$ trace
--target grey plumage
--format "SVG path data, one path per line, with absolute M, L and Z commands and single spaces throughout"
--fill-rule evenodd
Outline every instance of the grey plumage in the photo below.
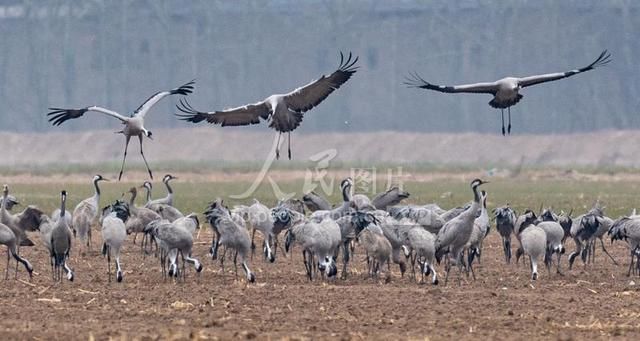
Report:
M 273 263 L 276 259 L 275 252 L 273 252 L 271 245 L 273 237 L 274 220 L 270 209 L 264 205 L 260 203 L 257 199 L 253 199 L 252 205 L 248 206 L 237 206 L 233 211 L 241 215 L 247 223 L 247 228 L 252 229 L 251 246 L 251 259 L 253 259 L 254 250 L 255 248 L 254 239 L 256 230 L 262 234 L 263 238 L 263 250 L 264 258 Z
M 588 262 L 593 262 L 595 254 L 595 245 L 596 239 L 600 240 L 603 252 L 611 259 L 614 264 L 618 264 L 616 260 L 609 254 L 604 245 L 603 237 L 613 223 L 613 220 L 604 215 L 604 208 L 600 206 L 600 202 L 596 202 L 593 208 L 589 210 L 586 214 L 577 217 L 573 220 L 570 232 L 576 246 L 576 250 L 569 255 L 569 268 L 571 269 L 576 258 L 579 254 L 585 266 Z
M 170 277 L 173 276 L 178 277 L 180 272 L 178 266 L 178 254 L 182 255 L 184 270 L 184 262 L 192 263 L 197 273 L 201 272 L 203 267 L 197 258 L 192 257 L 193 237 L 189 231 L 166 220 L 157 220 L 148 224 L 152 235 L 158 242 L 158 244 L 163 250 L 170 263 L 168 273 Z M 182 272 L 184 278 L 185 273 Z M 164 262 L 162 258 L 163 264 L 164 267 Z
M 123 202 L 117 200 L 114 204 L 110 205 L 110 209 L 106 215 L 102 220 L 102 240 L 103 238 L 102 254 L 107 257 L 109 282 L 111 282 L 111 260 L 112 254 L 115 259 L 116 273 L 116 278 L 117 282 L 121 282 L 123 279 L 123 272 L 120 263 L 120 256 L 121 248 L 126 238 L 126 230 L 125 223 L 129 216 L 129 207 Z
M 141 249 L 145 247 L 146 234 L 150 232 L 148 225 L 152 222 L 163 218 L 160 215 L 154 211 L 145 207 L 139 207 L 135 205 L 135 200 L 137 196 L 137 191 L 136 187 L 131 187 L 128 191 L 131 195 L 128 206 L 130 215 L 130 217 L 125 223 L 127 235 L 128 234 L 134 233 L 134 245 L 138 234 L 139 233 L 145 233 L 145 237 L 143 237 L 143 241 L 141 244 Z
M 529 256 L 531 267 L 531 276 L 532 280 L 537 280 L 538 276 L 537 268 L 538 260 L 545 256 L 547 245 L 546 233 L 543 229 L 535 225 L 536 217 L 534 213 L 530 210 L 524 213 L 521 220 L 520 216 L 516 225 L 516 235 L 521 245 L 523 253 Z
M 62 271 L 64 270 L 67 274 L 67 279 L 73 281 L 74 277 L 74 273 L 68 266 L 66 262 L 69 256 L 71 248 L 71 232 L 69 227 L 67 224 L 66 219 L 64 219 L 67 194 L 66 191 L 61 191 L 61 212 L 60 214 L 61 218 L 55 224 L 51 233 L 50 241 L 51 247 L 51 251 L 50 255 L 54 266 L 54 281 L 60 281 L 62 278 Z
M 198 123 L 205 120 L 209 123 L 223 126 L 241 126 L 261 123 L 261 119 L 269 122 L 269 127 L 279 132 L 276 154 L 277 159 L 279 155 L 279 140 L 282 133 L 289 133 L 288 143 L 289 141 L 288 155 L 291 160 L 291 150 L 290 146 L 291 140 L 290 132 L 296 129 L 301 123 L 305 113 L 318 105 L 334 91 L 346 83 L 357 70 L 356 64 L 358 57 L 353 60 L 350 52 L 347 60 L 340 52 L 341 58 L 339 68 L 330 75 L 322 77 L 302 87 L 296 89 L 286 94 L 271 95 L 262 101 L 240 107 L 218 111 L 208 112 L 197 111 L 185 100 L 181 100 L 178 108 L 182 113 L 175 115 L 183 120 L 194 123 Z
M 405 251 L 405 255 L 409 256 L 411 260 L 412 271 L 415 280 L 415 265 L 416 260 L 420 266 L 420 271 L 423 283 L 424 281 L 424 276 L 427 275 L 432 274 L 432 284 L 436 285 L 439 283 L 434 265 L 436 260 L 435 257 L 435 236 L 421 227 L 413 227 L 406 232 L 406 245 L 408 249 Z
M 446 267 L 445 286 L 448 281 L 448 276 L 452 265 L 457 265 L 462 273 L 462 262 L 461 256 L 464 247 L 467 243 L 473 230 L 473 224 L 480 207 L 480 194 L 478 191 L 478 187 L 486 182 L 480 179 L 474 179 L 470 184 L 474 197 L 474 199 L 469 209 L 464 211 L 454 218 L 445 223 L 438 233 L 435 244 L 436 246 L 436 259 L 439 260 L 445 253 L 449 253 L 449 257 L 450 261 Z
M 15 205 L 19 205 L 20 203 L 15 196 L 11 195 L 8 195 L 7 200 L 5 206 L 7 210 L 12 210 L 12 209 Z M 4 203 L 4 198 L 0 198 L 0 205 L 3 201 Z
M 12 230 L 16 237 L 17 247 L 18 254 L 20 246 L 34 246 L 33 242 L 28 237 L 26 233 L 28 231 L 34 231 L 38 229 L 43 212 L 34 206 L 27 206 L 21 213 L 15 214 L 8 212 L 4 203 L 9 201 L 8 199 L 3 201 L 3 204 L 0 204 L 0 223 L 4 224 Z M 3 198 L 9 198 L 9 189 L 7 185 L 4 185 L 3 190 Z
M 304 194 L 302 198 L 304 205 L 308 208 L 310 212 L 314 212 L 320 210 L 331 210 L 331 205 L 325 198 L 313 191 Z
M 313 269 L 315 265 L 314 259 L 317 259 L 317 267 L 324 275 L 325 271 L 329 278 L 334 277 L 337 273 L 337 268 L 333 258 L 341 242 L 341 233 L 340 228 L 334 220 L 329 218 L 325 218 L 319 222 L 309 220 L 301 222 L 292 226 L 288 232 L 286 245 L 290 245 L 293 243 L 299 244 L 302 250 L 304 263 L 307 275 L 310 281 L 313 279 Z
M 98 216 L 99 201 L 101 192 L 98 183 L 101 181 L 109 181 L 98 174 L 93 177 L 92 181 L 95 191 L 94 195 L 92 197 L 85 199 L 76 205 L 72 215 L 72 224 L 71 226 L 74 232 L 81 241 L 85 243 L 88 250 L 91 250 L 91 236 L 92 226 Z
M 417 73 L 410 74 L 405 83 L 408 87 L 432 90 L 444 93 L 480 93 L 493 95 L 493 99 L 489 103 L 490 106 L 501 109 L 502 115 L 502 134 L 505 135 L 504 112 L 504 108 L 508 109 L 509 118 L 508 127 L 506 132 L 510 134 L 511 128 L 511 122 L 510 107 L 518 103 L 524 97 L 518 92 L 523 88 L 541 83 L 553 81 L 565 78 L 603 66 L 610 62 L 610 55 L 605 49 L 595 61 L 585 67 L 564 72 L 536 75 L 525 77 L 506 77 L 497 81 L 480 83 L 449 86 L 438 85 L 430 83 L 421 78 Z
M 394 186 L 383 192 L 378 193 L 371 201 L 372 205 L 378 209 L 385 210 L 390 206 L 398 205 L 401 201 L 410 197 L 410 193 L 402 190 L 398 186 Z
M 389 210 L 390 215 L 396 219 L 409 218 L 423 227 L 423 228 L 432 233 L 437 234 L 445 223 L 445 220 L 431 208 L 427 206 L 419 206 L 410 205 L 406 206 L 400 206 L 390 207 Z
M 516 221 L 516 214 L 514 210 L 513 210 L 508 203 L 506 206 L 499 207 L 494 209 L 493 211 L 496 222 L 496 229 L 502 238 L 503 250 L 507 264 L 509 264 L 511 260 L 512 253 L 511 252 L 511 236 L 514 232 L 514 228 Z
M 357 231 L 357 238 L 360 244 L 365 250 L 368 258 L 369 270 L 368 272 L 371 277 L 376 277 L 381 270 L 383 269 L 385 264 L 387 264 L 387 278 L 390 278 L 390 267 L 389 265 L 392 248 L 390 243 L 386 237 L 370 228 L 375 226 L 373 223 Z
M 326 218 L 329 218 L 335 221 L 341 217 L 348 214 L 353 211 L 353 208 L 351 198 L 351 192 L 353 185 L 353 180 L 350 178 L 346 178 L 341 182 L 340 186 L 343 200 L 341 205 L 337 207 L 330 210 L 318 210 L 313 212 L 309 218 L 311 220 L 318 222 L 320 222 Z
M 146 180 L 141 187 L 146 190 L 146 202 L 143 207 L 150 210 L 154 211 L 164 219 L 168 220 L 172 222 L 180 218 L 184 217 L 184 214 L 172 205 L 173 201 L 173 192 L 168 182 L 169 180 L 178 178 L 176 178 L 168 174 L 164 177 L 163 181 L 167 179 L 166 184 L 169 192 L 167 197 L 155 200 L 151 200 L 152 183 Z
M 558 222 L 554 221 L 541 221 L 536 226 L 541 228 L 545 232 L 546 238 L 547 249 L 544 260 L 547 267 L 549 270 L 551 267 L 553 254 L 557 254 L 557 273 L 561 273 L 560 267 L 560 263 L 561 255 L 565 253 L 565 249 L 562 241 L 564 236 L 564 231 L 562 227 Z
M 215 234 L 211 249 L 211 255 L 214 260 L 218 257 L 218 248 L 221 245 L 234 250 L 234 266 L 237 277 L 237 257 L 240 256 L 240 260 L 248 282 L 255 282 L 255 275 L 250 269 L 247 263 L 247 258 L 251 246 L 251 242 L 248 230 L 246 228 L 239 225 L 232 219 L 230 212 L 223 204 L 221 199 L 212 202 L 204 213 L 208 221 L 214 230 Z M 224 274 L 224 259 L 225 257 L 224 252 L 220 259 L 221 266 Z
M 170 174 L 166 174 L 163 178 L 162 181 L 165 185 L 167 189 L 167 195 L 163 198 L 153 200 L 149 201 L 144 206 L 150 209 L 152 205 L 159 204 L 173 206 L 173 199 L 174 195 L 172 187 L 170 185 L 170 181 L 178 178 Z
M 388 215 L 384 215 L 381 213 L 377 213 L 376 218 L 379 222 L 378 226 L 382 229 L 383 234 L 389 241 L 392 247 L 391 258 L 392 262 L 399 266 L 402 277 L 406 271 L 406 260 L 403 254 L 403 246 L 405 243 L 405 239 L 406 233 L 412 228 L 421 226 L 409 218 L 405 218 L 397 219 Z
M 636 217 L 623 217 L 615 221 L 611 226 L 608 232 L 612 244 L 614 240 L 624 240 L 629 248 L 630 254 L 630 261 L 627 276 L 630 276 L 634 263 L 634 259 L 639 259 L 640 243 L 640 218 Z M 640 269 L 640 261 L 637 261 L 636 270 Z
M 474 220 L 473 229 L 466 246 L 468 256 L 467 260 L 467 264 L 472 271 L 473 261 L 477 257 L 479 261 L 482 253 L 483 242 L 490 230 L 490 222 L 486 205 L 488 194 L 483 190 L 481 193 L 481 206 L 480 215 Z M 474 274 L 473 270 L 471 274 Z
M 186 230 L 193 235 L 195 232 L 195 230 L 200 228 L 199 225 L 199 221 L 198 217 L 196 213 L 192 213 L 188 215 L 177 219 L 173 221 L 173 224 L 177 226 Z
M 9 227 L 4 224 L 0 223 L 0 245 L 5 245 L 7 248 L 7 262 L 6 266 L 5 279 L 8 279 L 9 269 L 10 264 L 9 260 L 11 255 L 15 259 L 17 263 L 22 263 L 27 271 L 31 279 L 32 277 L 33 267 L 29 261 L 22 257 L 18 255 L 17 250 L 17 239 L 14 233 Z M 16 279 L 17 277 L 17 271 L 16 273 Z

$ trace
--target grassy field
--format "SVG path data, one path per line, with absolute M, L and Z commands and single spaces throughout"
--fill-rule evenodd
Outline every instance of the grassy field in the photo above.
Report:
M 612 217 L 628 214 L 633 208 L 640 207 L 640 198 L 637 194 L 640 190 L 640 184 L 632 181 L 601 181 L 482 177 L 492 182 L 482 187 L 489 193 L 488 206 L 491 208 L 509 203 L 519 211 L 525 208 L 539 209 L 540 205 L 566 211 L 574 209 L 574 215 L 588 210 L 598 199 L 606 207 L 606 213 Z M 274 192 L 267 180 L 263 181 L 251 197 L 243 200 L 228 197 L 242 193 L 252 185 L 251 181 L 230 181 L 226 180 L 201 182 L 197 178 L 186 181 L 178 180 L 173 181 L 177 208 L 186 212 L 202 212 L 206 204 L 218 197 L 224 198 L 229 205 L 245 203 L 249 203 L 253 197 L 270 206 L 274 206 L 277 202 Z M 412 194 L 407 202 L 416 204 L 437 203 L 445 209 L 463 204 L 473 197 L 468 185 L 473 176 L 465 174 L 438 181 L 403 181 L 404 189 Z M 84 176 L 88 179 L 86 184 L 62 181 L 58 183 L 32 183 L 26 182 L 10 183 L 11 193 L 17 196 L 24 203 L 35 205 L 49 212 L 59 205 L 59 190 L 66 189 L 69 194 L 69 202 L 72 206 L 79 201 L 93 194 L 93 187 L 89 182 L 91 176 Z M 140 186 L 141 182 L 111 182 L 101 183 L 103 205 L 118 198 L 132 186 Z M 281 180 L 276 181 L 284 193 L 295 193 L 300 199 L 304 181 L 301 179 Z M 335 178 L 333 193 L 328 196 L 331 202 L 338 203 L 341 199 L 338 187 L 340 179 Z M 154 198 L 164 196 L 166 191 L 162 183 L 156 181 L 153 193 Z M 142 203 L 145 195 L 143 190 L 139 190 L 137 203 Z M 385 183 L 377 183 L 377 190 L 381 191 L 385 187 Z

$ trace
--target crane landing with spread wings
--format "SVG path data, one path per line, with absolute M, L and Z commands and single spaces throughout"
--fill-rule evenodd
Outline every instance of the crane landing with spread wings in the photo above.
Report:
M 194 86 L 194 81 L 191 81 L 181 86 L 171 90 L 158 92 L 150 97 L 143 103 L 128 117 L 122 115 L 114 111 L 96 106 L 91 106 L 79 109 L 48 108 L 52 111 L 46 115 L 50 116 L 49 121 L 56 126 L 61 124 L 68 120 L 81 117 L 87 112 L 97 112 L 120 120 L 124 127 L 121 131 L 115 132 L 124 134 L 126 139 L 124 154 L 121 168 L 118 179 L 119 181 L 122 176 L 128 147 L 131 137 L 137 136 L 140 143 L 140 151 L 151 179 L 153 179 L 153 176 L 143 152 L 143 135 L 152 140 L 152 132 L 148 130 L 144 127 L 144 120 L 145 116 L 153 106 L 166 96 L 178 94 L 185 96 L 193 92 Z
M 525 77 L 507 77 L 493 82 L 489 82 L 450 86 L 446 86 L 433 84 L 426 81 L 415 72 L 411 73 L 405 82 L 409 87 L 425 89 L 446 93 L 475 93 L 490 94 L 495 97 L 488 104 L 494 108 L 501 109 L 502 119 L 502 134 L 505 135 L 504 114 L 504 109 L 508 108 L 508 124 L 507 133 L 510 134 L 511 128 L 511 122 L 510 107 L 519 102 L 524 97 L 518 92 L 523 88 L 538 84 L 562 79 L 606 65 L 610 62 L 610 55 L 605 49 L 595 61 L 585 67 L 565 72 L 561 72 L 537 75 Z
M 302 121 L 304 113 L 317 106 L 333 92 L 349 80 L 357 70 L 356 64 L 358 57 L 353 58 L 350 52 L 346 60 L 341 52 L 340 67 L 329 76 L 324 75 L 318 79 L 304 86 L 298 88 L 286 94 L 274 94 L 259 102 L 235 108 L 227 109 L 221 111 L 203 112 L 195 110 L 186 100 L 181 100 L 177 107 L 182 113 L 175 114 L 181 119 L 193 123 L 198 123 L 204 120 L 212 124 L 217 124 L 223 126 L 240 126 L 256 124 L 260 123 L 261 119 L 269 122 L 269 127 L 279 132 L 276 153 L 276 158 L 279 158 L 279 151 L 280 137 L 282 133 L 288 133 L 288 156 L 291 160 L 291 137 L 290 133 L 298 127 Z

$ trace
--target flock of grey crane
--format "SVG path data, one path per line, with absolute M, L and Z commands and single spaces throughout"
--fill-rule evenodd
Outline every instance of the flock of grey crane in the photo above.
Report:
M 334 205 L 315 192 L 306 193 L 301 200 L 294 198 L 278 202 L 275 207 L 269 208 L 255 199 L 250 205 L 237 205 L 229 209 L 220 198 L 210 203 L 203 215 L 214 233 L 209 254 L 213 260 L 219 259 L 223 276 L 225 256 L 232 257 L 237 279 L 239 262 L 249 283 L 257 280 L 249 262 L 254 258 L 256 231 L 262 235 L 262 254 L 265 262 L 276 262 L 278 248 L 290 255 L 295 247 L 301 251 L 306 274 L 309 280 L 320 277 L 332 280 L 338 276 L 338 260 L 342 263 L 341 278 L 346 280 L 351 272 L 349 265 L 355 251 L 363 252 L 366 256 L 368 277 L 391 279 L 391 264 L 398 264 L 401 277 L 409 270 L 413 281 L 419 272 L 421 284 L 431 274 L 431 284 L 437 285 L 439 281 L 437 266 L 442 263 L 446 286 L 452 266 L 459 269 L 459 282 L 467 275 L 476 278 L 473 263 L 481 260 L 483 242 L 491 230 L 492 220 L 502 238 L 506 264 L 511 262 L 511 239 L 514 234 L 518 242 L 516 262 L 524 255 L 529 260 L 532 281 L 538 279 L 538 264 L 542 261 L 551 273 L 554 262 L 557 273 L 561 273 L 561 257 L 565 252 L 565 242 L 571 237 L 577 248 L 568 256 L 570 269 L 579 255 L 585 264 L 593 260 L 598 239 L 604 252 L 617 264 L 605 247 L 603 240 L 606 233 L 613 240 L 626 240 L 630 251 L 629 276 L 632 271 L 640 273 L 640 214 L 614 220 L 606 216 L 599 204 L 584 214 L 577 217 L 540 208 L 540 215 L 528 209 L 519 216 L 509 205 L 495 208 L 491 216 L 487 207 L 488 192 L 479 189 L 486 181 L 475 179 L 470 184 L 472 201 L 446 211 L 434 203 L 422 205 L 401 204 L 410 194 L 394 186 L 370 199 L 366 194 L 353 194 L 354 180 L 347 178 L 340 183 L 342 202 Z M 168 174 L 162 179 L 168 191 L 167 196 L 156 200 L 151 199 L 152 184 L 146 180 L 140 188 L 146 189 L 146 203 L 142 206 L 136 205 L 137 187 L 131 187 L 128 200 L 125 195 L 100 209 L 100 181 L 108 181 L 99 174 L 93 177 L 95 194 L 77 204 L 72 212 L 67 209 L 67 192 L 61 191 L 60 207 L 49 216 L 34 206 L 27 206 L 22 212 L 14 214 L 9 211 L 19 200 L 10 195 L 8 186 L 4 184 L 0 215 L 0 243 L 7 246 L 7 263 L 5 278 L 9 276 L 11 256 L 16 260 L 15 275 L 17 279 L 20 263 L 32 275 L 33 265 L 18 253 L 21 246 L 35 246 L 26 232 L 37 231 L 50 256 L 52 279 L 74 281 L 75 273 L 69 259 L 70 251 L 84 248 L 91 252 L 92 230 L 99 230 L 102 238 L 102 255 L 107 258 L 108 279 L 122 282 L 124 275 L 120 260 L 122 247 L 130 234 L 134 245 L 141 234 L 140 251 L 145 257 L 153 253 L 160 261 L 160 268 L 164 278 L 186 279 L 186 264 L 192 265 L 196 273 L 203 271 L 203 265 L 193 252 L 194 237 L 201 225 L 197 213 L 185 215 L 173 206 L 174 193 L 170 181 L 177 178 Z
M 365 252 L 370 277 L 386 272 L 389 279 L 391 263 L 398 264 L 403 275 L 409 268 L 415 280 L 416 268 L 422 279 L 431 274 L 431 283 L 438 284 L 436 265 L 443 261 L 446 284 L 452 266 L 475 278 L 473 262 L 480 259 L 483 241 L 490 231 L 491 220 L 486 206 L 487 192 L 478 190 L 485 182 L 479 179 L 470 182 L 473 198 L 469 204 L 447 211 L 434 204 L 418 205 L 399 205 L 409 194 L 394 187 L 371 199 L 362 194 L 353 194 L 353 179 L 347 178 L 341 184 L 343 202 L 334 206 L 316 193 L 308 193 L 300 200 L 289 199 L 270 209 L 256 200 L 250 205 L 227 208 L 220 198 L 209 205 L 203 215 L 214 231 L 210 254 L 213 259 L 219 259 L 224 270 L 224 258 L 230 251 L 236 272 L 239 261 L 249 283 L 257 280 L 248 263 L 255 253 L 254 237 L 257 230 L 263 237 L 262 251 L 266 260 L 275 263 L 279 236 L 284 233 L 284 253 L 297 246 L 302 252 L 306 274 L 310 281 L 318 276 L 333 278 L 338 274 L 337 259 L 342 258 L 341 278 L 346 278 L 356 239 Z M 145 182 L 141 187 L 148 192 L 145 206 L 136 206 L 137 187 L 130 188 L 130 200 L 119 199 L 101 209 L 99 182 L 107 180 L 98 174 L 93 179 L 95 195 L 80 202 L 71 213 L 66 207 L 67 192 L 61 191 L 60 208 L 48 216 L 32 205 L 17 215 L 9 212 L 17 201 L 4 186 L 0 216 L 0 243 L 8 246 L 6 278 L 8 277 L 10 256 L 16 260 L 16 278 L 20 262 L 31 276 L 33 269 L 31 263 L 19 254 L 19 247 L 34 245 L 25 232 L 38 230 L 51 257 L 52 278 L 57 281 L 74 279 L 74 269 L 68 262 L 74 239 L 80 240 L 78 245 L 91 250 L 92 233 L 96 220 L 103 239 L 102 254 L 107 257 L 109 280 L 112 281 L 111 261 L 113 257 L 115 278 L 119 283 L 125 277 L 120 261 L 121 249 L 129 234 L 134 234 L 133 243 L 141 233 L 140 248 L 145 255 L 152 252 L 159 258 L 164 276 L 177 277 L 186 275 L 186 263 L 192 264 L 198 274 L 204 266 L 193 254 L 193 235 L 200 225 L 197 213 L 185 215 L 173 206 L 173 192 L 169 182 L 176 177 L 167 174 L 163 179 L 168 191 L 166 198 L 151 200 L 151 182 Z M 511 260 L 511 235 L 515 234 L 520 246 L 515 256 L 528 255 L 533 280 L 538 277 L 538 261 L 543 260 L 547 267 L 552 267 L 552 256 L 557 256 L 556 268 L 560 272 L 560 257 L 565 252 L 564 242 L 569 236 L 575 240 L 578 249 L 569 256 L 570 267 L 579 254 L 585 263 L 595 252 L 595 241 L 608 232 L 612 239 L 627 240 L 631 251 L 630 271 L 637 271 L 640 265 L 633 269 L 634 259 L 640 257 L 640 216 L 634 216 L 614 221 L 606 217 L 598 207 L 576 218 L 546 210 L 538 217 L 531 209 L 518 216 L 509 206 L 494 209 L 497 229 L 503 237 L 506 262 Z M 223 126 L 237 126 L 257 124 L 264 120 L 279 133 L 276 151 L 278 159 L 281 134 L 288 133 L 288 156 L 291 160 L 291 132 L 301 124 L 304 113 L 318 105 L 356 73 L 358 57 L 341 55 L 338 69 L 288 93 L 272 95 L 261 101 L 235 108 L 208 112 L 197 111 L 183 97 L 177 106 L 179 119 L 194 123 L 205 121 Z M 605 49 L 590 65 L 570 71 L 523 77 L 508 77 L 492 82 L 452 86 L 433 85 L 414 72 L 404 82 L 408 86 L 448 93 L 484 93 L 494 95 L 489 105 L 502 111 L 502 134 L 511 133 L 510 107 L 521 101 L 520 90 L 528 86 L 561 79 L 594 69 L 610 62 L 610 56 Z M 153 106 L 167 96 L 193 94 L 195 81 L 191 81 L 179 87 L 152 95 L 129 116 L 95 105 L 78 109 L 50 108 L 49 119 L 54 126 L 81 117 L 88 112 L 95 112 L 118 119 L 125 126 L 119 132 L 125 136 L 125 148 L 118 179 L 122 179 L 129 143 L 132 137 L 138 137 L 141 154 L 151 180 L 153 175 L 142 149 L 143 137 L 152 138 L 152 132 L 145 127 L 144 118 Z M 504 109 L 508 109 L 508 125 L 505 131 Z

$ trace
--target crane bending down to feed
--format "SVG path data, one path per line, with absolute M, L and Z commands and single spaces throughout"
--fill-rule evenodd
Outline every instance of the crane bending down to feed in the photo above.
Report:
M 279 132 L 276 151 L 276 158 L 279 158 L 279 151 L 280 137 L 282 133 L 288 133 L 288 156 L 291 160 L 291 137 L 290 133 L 298 127 L 302 121 L 304 113 L 317 106 L 333 92 L 349 80 L 358 68 L 356 64 L 358 57 L 352 58 L 351 52 L 346 59 L 341 51 L 340 67 L 329 76 L 324 75 L 318 79 L 302 87 L 296 89 L 286 94 L 274 94 L 259 102 L 235 108 L 227 109 L 221 111 L 205 112 L 197 111 L 185 100 L 181 100 L 177 107 L 182 113 L 175 114 L 181 119 L 195 124 L 205 120 L 210 123 L 225 126 L 241 126 L 260 123 L 261 118 L 269 122 L 269 127 Z
M 143 152 L 142 144 L 143 142 L 143 135 L 152 140 L 152 132 L 148 130 L 144 127 L 144 120 L 145 116 L 152 107 L 162 99 L 170 95 L 180 94 L 185 96 L 191 93 L 194 87 L 194 81 L 191 81 L 179 87 L 168 91 L 158 92 L 150 97 L 143 103 L 128 117 L 122 115 L 114 111 L 97 106 L 89 106 L 84 108 L 78 109 L 48 108 L 52 111 L 46 115 L 51 116 L 49 120 L 54 125 L 59 125 L 70 119 L 75 119 L 81 117 L 87 112 L 96 112 L 113 117 L 121 121 L 124 127 L 121 131 L 115 132 L 124 134 L 126 141 L 122 164 L 118 179 L 119 181 L 122 176 L 127 153 L 127 149 L 131 138 L 137 136 L 140 144 L 140 151 L 151 179 L 153 179 L 153 176 Z
M 523 88 L 541 83 L 553 81 L 565 78 L 603 66 L 607 64 L 611 61 L 609 53 L 605 49 L 595 61 L 585 67 L 564 72 L 560 72 L 522 77 L 508 77 L 492 82 L 488 82 L 450 86 L 438 85 L 427 82 L 416 72 L 411 73 L 405 82 L 409 87 L 425 89 L 437 91 L 445 93 L 480 93 L 493 95 L 494 97 L 488 104 L 494 108 L 501 109 L 502 119 L 502 134 L 505 135 L 504 116 L 504 109 L 508 108 L 508 122 L 507 133 L 510 134 L 511 128 L 511 122 L 510 107 L 518 103 L 524 97 L 518 92 Z

